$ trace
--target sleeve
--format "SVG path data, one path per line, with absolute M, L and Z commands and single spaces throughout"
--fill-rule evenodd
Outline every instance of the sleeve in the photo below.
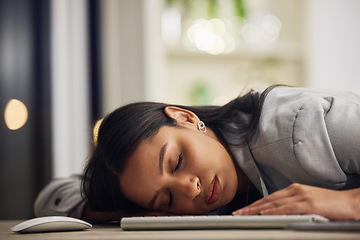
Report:
M 300 109 L 297 115 L 294 125 L 294 152 L 299 162 L 306 172 L 328 183 L 332 183 L 334 188 L 341 189 L 360 187 L 359 179 L 360 175 L 360 126 L 359 122 L 360 118 L 360 97 L 349 92 L 329 92 L 320 97 L 309 97 L 307 102 Z
M 86 201 L 82 196 L 81 191 L 81 175 L 74 175 L 68 178 L 60 178 L 52 180 L 48 185 L 43 188 L 37 197 L 34 204 L 34 213 L 36 217 L 47 216 L 67 216 L 77 218 L 81 218 L 83 209 Z
M 265 110 L 262 114 L 257 141 L 252 147 L 253 154 L 270 191 L 274 191 L 285 187 L 294 182 L 333 189 L 346 189 L 360 187 L 360 123 L 360 97 L 349 92 L 309 89 L 280 89 L 269 93 L 269 97 L 264 104 Z
M 298 110 L 293 127 L 293 150 L 297 161 L 306 173 L 310 176 L 323 184 L 330 183 L 343 185 L 346 180 L 346 175 L 341 168 L 331 142 L 325 120 L 328 112 L 332 110 L 332 105 L 333 97 L 326 98 L 315 96 L 309 96 L 307 100 Z
M 353 174 L 360 175 L 360 104 L 360 96 L 356 99 L 340 98 L 334 98 L 332 102 L 332 107 L 325 117 L 325 120 L 330 140 L 336 156 L 343 171 L 348 174 Z

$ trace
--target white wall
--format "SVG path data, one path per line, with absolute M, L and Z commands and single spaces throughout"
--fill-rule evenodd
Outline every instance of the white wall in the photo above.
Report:
M 51 4 L 52 72 L 52 130 L 53 136 L 52 143 L 53 177 L 63 177 L 82 172 L 84 164 L 90 153 L 91 139 L 90 106 L 88 77 L 87 0 L 52 0 Z M 101 35 L 102 49 L 103 115 L 128 102 L 147 100 L 161 100 L 163 88 L 162 65 L 163 67 L 162 44 L 160 37 L 160 21 L 162 0 L 154 0 L 150 1 L 142 0 L 101 0 L 102 31 Z
M 102 37 L 101 35 L 102 49 L 103 112 L 103 116 L 121 105 L 131 102 L 147 100 L 161 100 L 163 95 L 163 49 L 160 34 L 160 23 L 162 0 L 103 0 L 101 2 L 102 14 Z
M 52 50 L 51 54 L 52 60 L 52 79 L 51 83 L 52 87 L 52 141 L 53 177 L 66 177 L 75 173 L 81 173 L 83 168 L 84 162 L 88 156 L 91 142 L 90 133 L 91 133 L 89 107 L 88 65 L 87 42 L 87 6 L 85 0 L 52 0 L 51 5 L 51 42 Z
M 306 81 L 308 86 L 315 87 L 336 88 L 343 89 L 360 90 L 360 1 L 356 0 L 349 0 L 345 1 L 339 0 L 306 0 L 304 3 L 304 43 L 306 70 Z

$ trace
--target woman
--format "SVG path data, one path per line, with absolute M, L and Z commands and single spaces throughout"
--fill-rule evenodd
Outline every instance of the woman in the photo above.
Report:
M 144 214 L 190 214 L 217 213 L 250 215 L 257 214 L 271 215 L 286 214 L 318 214 L 333 220 L 360 220 L 360 143 L 360 127 L 357 121 L 360 117 L 360 97 L 352 93 L 298 88 L 280 88 L 270 87 L 261 94 L 251 92 L 234 100 L 223 107 L 195 107 L 177 106 L 154 103 L 136 103 L 119 108 L 106 117 L 101 124 L 94 153 L 86 167 L 83 184 L 83 188 L 87 202 L 83 212 L 83 218 L 89 220 L 113 220 L 125 215 Z

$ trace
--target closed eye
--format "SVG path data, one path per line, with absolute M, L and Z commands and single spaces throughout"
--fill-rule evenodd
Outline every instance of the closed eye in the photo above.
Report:
M 178 162 L 174 170 L 175 173 L 179 168 L 181 165 L 183 161 L 183 155 L 184 154 L 180 153 L 178 158 Z
M 183 161 L 183 155 L 181 152 L 178 157 L 178 162 L 174 170 L 175 173 L 180 167 Z M 173 197 L 171 191 L 169 191 L 169 200 L 168 207 L 170 210 L 173 204 Z
M 171 209 L 173 204 L 173 198 L 171 193 L 169 190 L 169 198 L 168 209 Z

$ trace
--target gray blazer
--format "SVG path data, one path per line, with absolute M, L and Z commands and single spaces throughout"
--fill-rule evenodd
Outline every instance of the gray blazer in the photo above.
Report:
M 332 189 L 346 189 L 360 187 L 360 96 L 350 92 L 327 90 L 296 88 L 274 88 L 265 99 L 257 131 L 250 141 L 248 146 L 237 148 L 232 147 L 231 150 L 240 166 L 262 194 L 266 195 L 286 187 L 294 182 Z

